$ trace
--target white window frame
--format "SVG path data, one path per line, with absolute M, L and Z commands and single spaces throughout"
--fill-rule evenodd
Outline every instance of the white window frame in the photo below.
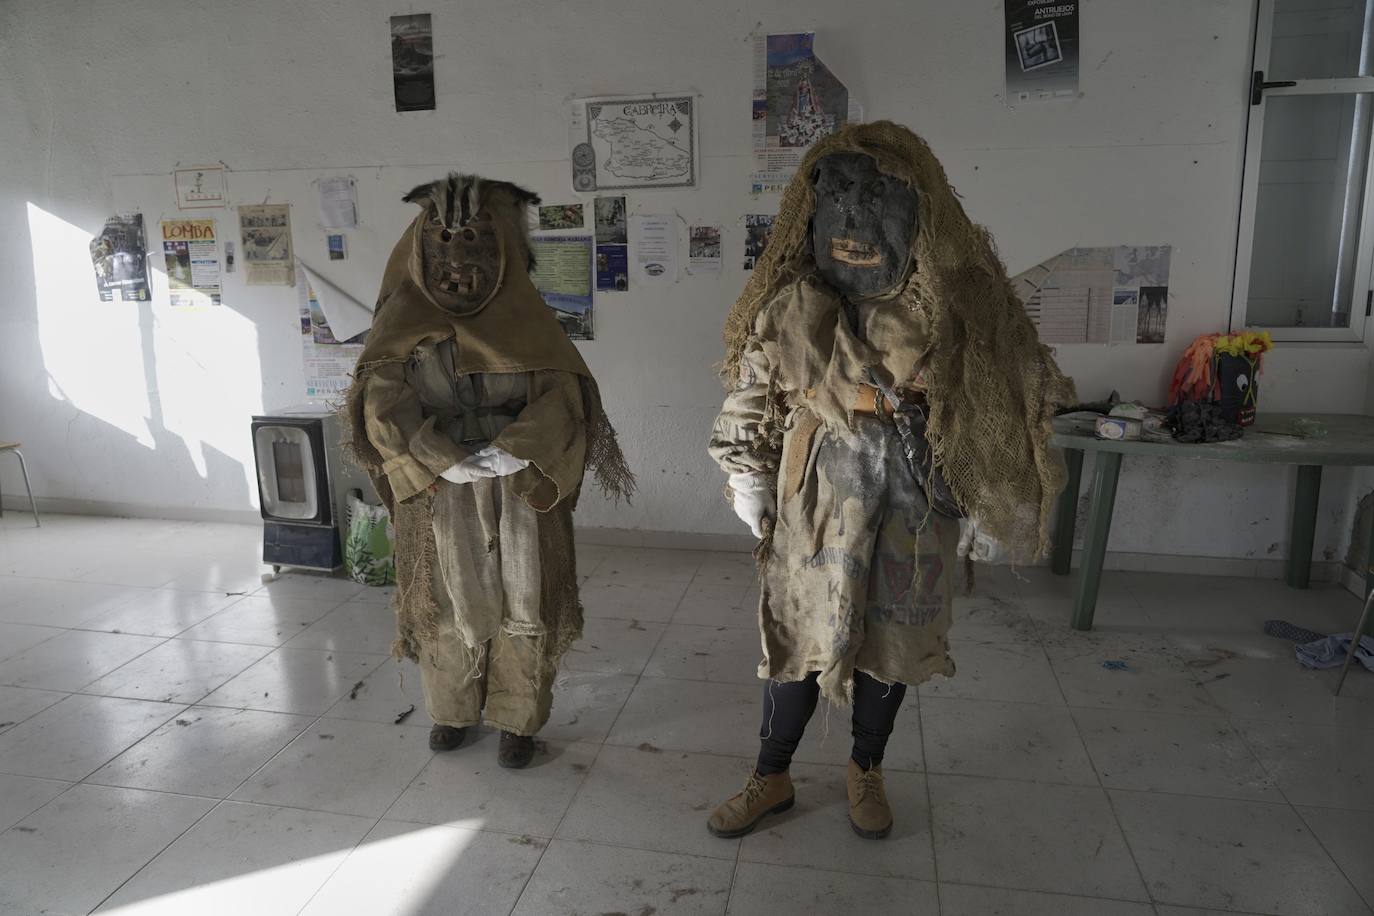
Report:
M 1374 76 L 1334 79 L 1298 79 L 1291 84 L 1263 89 L 1259 104 L 1249 104 L 1240 215 L 1230 320 L 1232 331 L 1248 327 L 1247 314 L 1264 124 L 1265 101 L 1268 97 L 1330 94 L 1349 95 L 1368 91 L 1374 99 Z M 1374 296 L 1374 142 L 1370 142 L 1361 215 L 1357 221 L 1356 261 L 1351 280 L 1351 325 L 1344 328 L 1314 327 L 1266 328 L 1277 342 L 1356 342 L 1364 340 L 1370 321 L 1370 306 Z M 1287 80 L 1287 74 L 1269 72 L 1275 5 L 1275 0 L 1260 0 L 1257 12 L 1252 73 L 1264 72 L 1264 79 Z

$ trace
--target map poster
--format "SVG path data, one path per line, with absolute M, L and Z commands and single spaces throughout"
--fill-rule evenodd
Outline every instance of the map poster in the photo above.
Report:
M 697 185 L 698 156 L 696 124 L 698 99 L 691 95 L 653 95 L 640 97 L 578 99 L 572 103 L 570 141 L 573 190 L 579 192 L 622 189 L 685 188 Z
M 1079 3 L 1075 0 L 1006 0 L 1005 12 L 1006 103 L 1076 98 L 1079 86 Z
M 554 235 L 539 233 L 531 236 L 531 249 L 535 259 L 535 267 L 530 279 L 569 337 L 575 340 L 593 340 L 593 237 L 590 233 L 575 235 Z

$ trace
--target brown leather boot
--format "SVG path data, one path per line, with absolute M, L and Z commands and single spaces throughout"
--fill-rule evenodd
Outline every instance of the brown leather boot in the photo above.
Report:
M 752 831 L 765 816 L 786 811 L 792 807 L 795 801 L 794 789 L 788 772 L 766 775 L 752 772 L 744 790 L 720 805 L 709 817 L 707 826 L 710 833 L 720 838 L 733 838 L 742 836 Z
M 893 820 L 886 796 L 881 768 L 877 767 L 866 770 L 851 759 L 848 765 L 848 777 L 847 782 L 850 824 L 857 835 L 869 839 L 880 839 L 889 836 L 893 825 Z

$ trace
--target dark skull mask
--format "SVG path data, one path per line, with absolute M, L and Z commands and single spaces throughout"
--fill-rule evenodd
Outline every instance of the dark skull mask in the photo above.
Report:
M 511 253 L 506 250 L 511 240 L 523 237 L 518 220 L 523 219 L 525 205 L 538 202 L 538 197 L 508 182 L 494 182 L 471 176 L 451 174 L 448 178 L 415 188 L 403 199 L 426 207 L 415 241 L 419 263 L 417 282 L 422 282 L 431 299 L 442 308 L 460 316 L 475 315 L 491 301 L 499 290 Z
M 879 171 L 874 158 L 860 152 L 833 153 L 819 160 L 812 176 L 817 206 L 811 224 L 811 241 L 815 263 L 822 277 L 839 292 L 857 296 L 871 296 L 892 292 L 905 281 L 912 267 L 912 243 L 918 228 L 918 193 L 901 180 Z

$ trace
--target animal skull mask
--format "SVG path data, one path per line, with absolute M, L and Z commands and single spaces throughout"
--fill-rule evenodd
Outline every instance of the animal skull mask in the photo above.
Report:
M 839 292 L 857 296 L 872 296 L 892 292 L 906 280 L 913 264 L 913 243 L 918 227 L 918 192 L 900 179 L 880 172 L 874 159 L 860 152 L 833 153 L 819 160 L 812 174 L 816 203 L 811 225 L 811 241 L 814 259 L 821 276 Z

